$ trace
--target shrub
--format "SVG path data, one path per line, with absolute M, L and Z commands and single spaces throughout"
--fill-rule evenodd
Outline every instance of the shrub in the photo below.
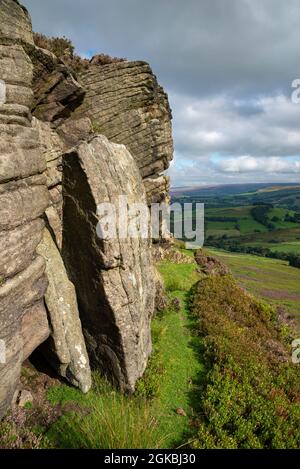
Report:
M 197 328 L 203 337 L 207 360 L 212 365 L 206 377 L 206 384 L 199 397 L 201 413 L 197 436 L 191 445 L 196 448 L 298 448 L 300 443 L 300 402 L 299 398 L 300 386 L 297 368 L 289 362 L 290 354 L 288 348 L 282 340 L 281 331 L 276 327 L 276 314 L 270 306 L 255 299 L 240 288 L 230 276 L 223 277 L 208 277 L 199 281 L 193 292 L 192 311 L 197 323 Z
M 63 36 L 64 37 L 47 37 L 46 35 L 39 33 L 34 33 L 34 42 L 36 46 L 44 49 L 48 50 L 54 54 L 60 59 L 64 57 L 66 53 L 67 53 L 73 56 L 74 54 L 74 46 L 72 43 L 72 41 Z
M 71 71 L 76 74 L 82 71 L 88 67 L 89 63 L 96 65 L 104 65 L 123 61 L 126 59 L 122 58 L 112 57 L 106 54 L 95 55 L 90 61 L 81 57 L 75 53 L 75 48 L 71 40 L 65 37 L 47 37 L 46 35 L 39 33 L 34 33 L 34 41 L 36 46 L 49 51 L 53 53 L 58 59 L 63 61 L 66 65 L 70 67 Z

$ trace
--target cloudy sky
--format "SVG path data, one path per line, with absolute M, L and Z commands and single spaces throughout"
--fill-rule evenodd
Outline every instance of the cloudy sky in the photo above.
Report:
M 78 53 L 88 57 L 98 52 L 104 52 L 114 56 L 145 60 L 150 63 L 159 80 L 169 94 L 174 120 L 175 160 L 170 170 L 173 186 L 247 182 L 300 182 L 300 104 L 291 102 L 292 81 L 300 77 L 300 0 L 65 0 L 21 0 L 31 13 L 34 29 L 49 35 L 64 35 L 71 38 L 75 45 Z

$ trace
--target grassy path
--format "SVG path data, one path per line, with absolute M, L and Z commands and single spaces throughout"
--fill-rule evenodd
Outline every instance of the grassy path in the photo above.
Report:
M 199 377 L 204 370 L 204 366 L 198 360 L 195 350 L 195 346 L 198 339 L 192 335 L 192 324 L 188 314 L 188 293 L 193 284 L 198 280 L 194 265 L 165 263 L 160 265 L 159 269 L 164 278 L 166 286 L 171 297 L 180 299 L 181 307 L 180 312 L 168 311 L 159 319 L 153 321 L 153 335 L 156 336 L 158 330 L 161 336 L 159 346 L 161 357 L 167 369 L 162 383 L 159 404 L 161 413 L 160 424 L 164 433 L 168 435 L 168 443 L 179 445 L 183 443 L 182 438 L 184 434 L 189 434 L 189 418 L 194 414 L 191 400 L 192 390 L 197 384 Z M 175 413 L 177 408 L 181 408 L 186 412 L 187 418 Z
M 190 432 L 190 418 L 193 414 L 192 392 L 205 368 L 196 355 L 195 348 L 199 339 L 192 334 L 191 323 L 188 313 L 188 291 L 198 279 L 195 264 L 174 264 L 165 262 L 160 264 L 159 269 L 164 279 L 168 293 L 171 298 L 179 298 L 181 306 L 180 312 L 171 309 L 153 319 L 153 330 L 154 348 L 164 366 L 164 373 L 153 378 L 159 381 L 158 395 L 152 399 L 145 399 L 138 395 L 124 396 L 117 392 L 101 377 L 94 376 L 95 385 L 92 391 L 85 396 L 78 391 L 66 385 L 61 385 L 50 390 L 49 397 L 52 404 L 67 406 L 70 410 L 48 430 L 45 439 L 45 445 L 64 448 L 173 448 L 186 443 Z M 180 408 L 184 410 L 186 416 L 179 415 L 176 411 Z

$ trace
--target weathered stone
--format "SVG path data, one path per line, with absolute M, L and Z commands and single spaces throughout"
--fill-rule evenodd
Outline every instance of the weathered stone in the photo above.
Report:
M 46 162 L 47 166 L 45 173 L 47 178 L 47 183 L 48 189 L 61 183 L 62 178 L 61 165 L 61 159 L 64 147 L 64 143 L 55 131 L 51 127 L 49 123 L 41 121 L 33 117 L 33 126 L 37 131 L 38 139 L 41 151 Z
M 23 361 L 25 361 L 39 345 L 43 343 L 49 337 L 50 331 L 48 319 L 43 299 L 30 307 L 25 311 L 22 318 L 21 327 L 21 332 L 23 343 Z
M 5 345 L 5 361 L 0 360 L 0 418 L 4 415 L 12 401 L 16 389 L 19 381 L 23 358 L 22 339 L 18 323 L 8 328 L 2 328 L 0 332 L 0 339 Z
M 0 183 L 12 179 L 22 178 L 42 172 L 45 168 L 45 161 L 40 155 L 36 133 L 31 127 L 29 106 L 32 99 L 32 92 L 30 89 L 32 77 L 32 65 L 26 54 L 20 45 L 0 46 L 0 79 L 4 81 L 8 91 L 14 88 L 15 91 L 11 97 L 7 91 L 7 97 L 11 99 L 0 106 L 0 124 L 1 136 L 0 151 L 1 155 L 0 164 Z M 26 95 L 25 103 L 21 97 L 24 92 Z M 12 102 L 13 97 L 16 101 Z
M 27 43 L 33 43 L 31 20 L 25 7 L 21 6 L 17 0 L 1 0 L 0 25 L 1 23 L 0 35 L 0 39 L 7 39 L 11 41 L 23 41 Z
M 46 213 L 48 224 L 48 226 L 50 230 L 53 234 L 57 247 L 58 247 L 60 251 L 62 247 L 62 223 L 58 210 L 53 206 L 51 206 L 47 208 Z
M 43 348 L 46 352 L 47 358 L 58 371 L 60 375 L 66 378 L 74 385 L 80 388 L 83 392 L 87 392 L 91 386 L 91 373 L 80 321 L 75 290 L 74 285 L 69 281 L 62 258 L 48 230 L 45 228 L 42 242 L 38 247 L 38 252 L 46 261 L 46 271 L 49 284 L 45 296 L 45 300 L 49 315 L 51 330 L 51 337 L 48 344 L 44 344 Z
M 49 189 L 50 200 L 51 202 L 50 206 L 46 209 L 46 214 L 49 227 L 54 236 L 57 245 L 61 250 L 62 244 L 62 218 L 63 206 L 62 189 L 62 185 L 61 184 Z
M 17 405 L 20 407 L 24 407 L 28 404 L 33 402 L 33 397 L 30 391 L 26 390 L 21 390 L 18 395 L 17 398 Z
M 40 219 L 36 219 L 36 220 L 18 227 L 10 231 L 0 232 L 0 277 L 5 278 L 10 277 L 25 269 L 33 259 L 35 255 L 35 250 L 41 239 L 42 234 L 41 231 L 44 225 L 43 221 Z
M 29 266 L 28 268 L 12 278 L 5 281 L 0 288 L 0 327 L 4 328 L 18 321 L 22 317 L 23 313 L 28 307 L 41 299 L 44 295 L 47 284 L 46 278 L 44 274 L 45 270 L 45 265 L 44 261 L 41 257 L 37 257 Z
M 126 195 L 128 203 L 146 203 L 144 187 L 137 167 L 133 158 L 123 145 L 112 144 L 103 136 L 97 136 L 88 143 L 84 143 L 64 156 L 63 165 L 64 210 L 63 215 L 63 255 L 70 276 L 76 288 L 81 318 L 88 348 L 93 365 L 99 367 L 118 383 L 122 390 L 133 391 L 137 379 L 143 374 L 151 348 L 150 321 L 154 308 L 154 276 L 152 264 L 150 230 L 148 239 L 134 238 L 121 239 L 117 233 L 116 239 L 105 240 L 98 237 L 96 230 L 98 220 L 96 214 L 98 204 L 106 202 L 118 204 L 120 195 Z
M 159 272 L 155 269 L 155 288 L 156 292 L 155 299 L 155 310 L 159 312 L 160 312 L 164 311 L 167 307 L 168 303 L 163 279 Z
M 153 203 L 163 203 L 170 204 L 170 198 L 169 194 L 170 188 L 170 178 L 167 176 L 155 176 L 157 177 L 144 178 L 143 182 L 146 188 L 147 198 L 149 206 Z
M 180 251 L 174 246 L 170 243 L 164 243 L 162 244 L 157 244 L 153 246 L 153 258 L 155 262 L 159 262 L 166 261 L 171 262 L 177 264 L 192 264 L 196 262 L 193 256 L 190 256 Z
M 77 106 L 82 102 L 85 92 L 83 88 L 65 64 L 57 59 L 52 53 L 43 49 L 34 46 L 27 49 L 34 66 L 34 79 L 33 83 L 34 99 L 32 110 L 34 116 L 43 121 L 50 122 L 56 127 L 69 117 Z
M 87 117 L 77 118 L 79 119 L 69 119 L 65 121 L 57 128 L 57 132 L 63 141 L 67 150 L 77 145 L 80 141 L 87 140 L 93 135 L 93 130 L 91 120 Z
M 0 230 L 8 230 L 33 220 L 42 215 L 48 206 L 49 202 L 49 195 L 46 186 L 42 185 L 37 185 L 10 191 L 0 194 Z
M 21 365 L 24 358 L 45 339 L 48 333 L 47 317 L 43 304 L 43 298 L 47 284 L 44 260 L 36 255 L 35 249 L 41 237 L 43 223 L 40 218 L 48 205 L 49 198 L 45 178 L 41 173 L 46 169 L 46 163 L 40 152 L 36 131 L 32 128 L 30 111 L 33 94 L 31 88 L 33 72 L 32 64 L 24 49 L 26 43 L 33 46 L 31 23 L 27 12 L 16 0 L 0 0 L 0 78 L 5 84 L 5 94 L 0 105 L 0 130 L 1 134 L 0 153 L 0 335 L 1 344 L 5 346 L 5 360 L 0 365 L 0 419 L 4 414 L 11 402 L 19 380 Z
M 5 101 L 0 103 L 0 336 L 6 346 L 6 361 L 0 365 L 0 419 L 10 403 L 18 384 L 22 362 L 41 344 L 43 349 L 47 348 L 47 357 L 62 376 L 84 391 L 88 390 L 91 378 L 73 285 L 68 278 L 58 250 L 62 248 L 69 275 L 76 286 L 85 335 L 93 364 L 101 368 L 118 383 L 121 389 L 133 391 L 136 380 L 143 374 L 151 349 L 150 322 L 154 307 L 155 283 L 152 265 L 150 231 L 147 239 L 124 240 L 119 236 L 112 242 L 98 239 L 96 232 L 98 203 L 116 201 L 119 195 L 127 195 L 131 202 L 146 202 L 145 186 L 149 202 L 169 202 L 169 181 L 160 173 L 167 168 L 172 157 L 171 113 L 167 98 L 148 65 L 143 62 L 121 62 L 101 66 L 96 59 L 80 77 L 76 77 L 67 65 L 50 52 L 36 47 L 33 42 L 30 18 L 26 10 L 15 0 L 0 0 L 0 80 L 4 80 L 6 86 Z M 111 144 L 101 135 L 67 154 L 62 168 L 62 154 L 99 131 L 117 143 L 126 145 L 133 156 L 123 146 Z M 40 244 L 45 222 L 53 237 L 47 231 Z M 36 253 L 37 248 L 48 262 L 45 276 L 45 260 Z M 49 280 L 45 310 L 44 297 L 47 287 L 47 275 Z M 45 343 L 50 331 L 48 316 L 51 320 L 51 337 Z M 40 121 L 32 119 L 32 112 Z
M 28 346 L 28 334 L 25 334 L 25 339 L 23 339 L 22 322 L 25 315 L 31 315 L 31 312 L 39 305 L 44 294 L 47 284 L 44 274 L 44 261 L 38 257 L 27 269 L 17 276 L 10 280 L 7 280 L 0 288 L 0 339 L 5 346 L 5 358 L 4 363 L 0 362 L 0 417 L 2 416 L 12 401 L 14 393 L 19 381 L 21 367 L 24 357 L 32 347 L 36 348 L 44 338 L 34 334 L 35 329 L 31 329 L 31 346 Z

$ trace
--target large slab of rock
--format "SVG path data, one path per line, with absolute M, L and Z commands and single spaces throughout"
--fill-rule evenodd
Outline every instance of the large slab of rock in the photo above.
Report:
M 69 281 L 65 267 L 60 254 L 48 230 L 45 228 L 42 241 L 38 247 L 38 252 L 46 261 L 46 272 L 49 284 L 45 296 L 45 300 L 49 316 L 51 331 L 51 336 L 48 344 L 45 344 L 46 355 L 47 359 L 57 370 L 59 374 L 67 379 L 74 385 L 80 388 L 83 392 L 87 392 L 91 386 L 91 375 L 87 353 L 78 312 L 77 300 L 74 285 Z
M 106 136 L 113 142 L 125 145 L 135 159 L 140 170 L 143 178 L 159 175 L 168 168 L 173 156 L 173 146 L 171 121 L 172 117 L 167 95 L 159 84 L 149 65 L 141 61 L 120 61 L 120 62 L 103 65 L 99 65 L 91 63 L 87 69 L 79 75 L 79 79 L 86 92 L 81 106 L 75 111 L 75 115 L 87 115 L 91 120 L 95 132 Z M 160 193 L 166 184 L 162 183 Z M 166 201 L 169 195 L 165 192 Z
M 123 145 L 112 144 L 103 136 L 97 136 L 87 143 L 83 143 L 65 155 L 63 162 L 63 186 L 64 200 L 63 223 L 63 255 L 70 276 L 76 288 L 82 324 L 91 361 L 95 367 L 99 367 L 118 384 L 122 390 L 133 391 L 137 379 L 143 374 L 151 349 L 150 319 L 153 313 L 155 292 L 151 251 L 151 232 L 146 239 L 135 238 L 121 239 L 119 231 L 114 239 L 100 239 L 97 234 L 97 205 L 106 202 L 118 205 L 120 195 L 127 195 L 129 203 L 146 203 L 146 196 L 140 173 L 132 156 Z
M 68 120 L 62 124 L 59 128 L 53 129 L 51 123 L 42 121 L 33 117 L 33 127 L 36 129 L 41 150 L 47 165 L 45 171 L 46 178 L 50 196 L 50 204 L 46 211 L 48 224 L 55 238 L 57 246 L 61 249 L 62 241 L 62 156 L 64 152 L 76 145 L 82 140 L 87 139 L 91 136 L 92 132 L 90 119 L 86 117 L 76 120 Z

